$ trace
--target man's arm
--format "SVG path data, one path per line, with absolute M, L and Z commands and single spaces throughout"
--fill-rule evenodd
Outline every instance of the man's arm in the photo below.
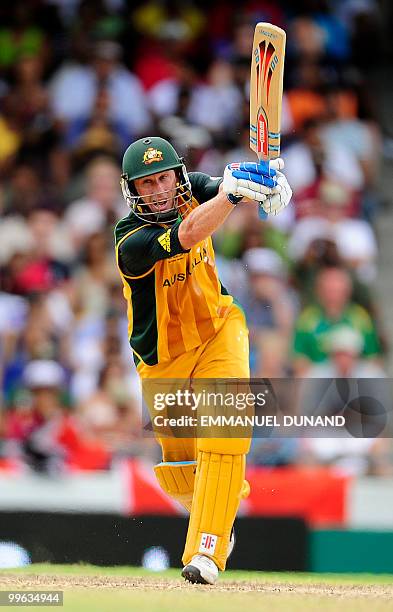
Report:
M 234 205 L 229 202 L 225 193 L 222 192 L 222 183 L 219 188 L 219 193 L 214 197 L 195 209 L 181 222 L 179 227 L 178 236 L 180 243 L 184 249 L 189 249 L 199 242 L 212 234 L 215 230 L 219 228 L 228 216 L 234 209 Z
M 279 158 L 270 162 L 245 162 L 230 164 L 225 168 L 223 180 L 219 188 L 219 193 L 211 199 L 206 201 L 202 206 L 193 210 L 180 225 L 178 235 L 180 243 L 185 249 L 189 249 L 200 241 L 206 238 L 219 228 L 228 216 L 236 203 L 244 199 L 257 200 L 268 214 L 276 214 L 289 203 L 292 193 L 284 175 L 278 170 L 284 168 L 284 161 Z

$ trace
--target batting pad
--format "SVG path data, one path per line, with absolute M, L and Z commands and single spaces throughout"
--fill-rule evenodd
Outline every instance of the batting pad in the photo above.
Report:
M 197 554 L 202 554 L 211 557 L 222 572 L 225 568 L 230 534 L 242 495 L 244 495 L 245 455 L 235 455 L 221 454 L 204 451 L 198 451 L 198 464 L 195 478 L 194 495 L 185 548 L 182 560 L 185 565 L 190 562 L 193 556 Z
M 154 469 L 157 479 L 162 489 L 169 495 L 175 499 L 185 507 L 190 513 L 191 511 L 194 487 L 195 475 L 197 465 L 197 461 L 185 461 L 183 462 L 163 462 L 155 466 Z

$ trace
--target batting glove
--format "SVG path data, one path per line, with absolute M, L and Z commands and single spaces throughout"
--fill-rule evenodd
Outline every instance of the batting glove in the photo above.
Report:
M 223 184 L 223 190 L 227 195 L 232 203 L 234 203 L 232 199 L 234 197 L 239 201 L 244 197 L 261 202 L 265 202 L 267 195 L 273 195 L 273 187 L 277 184 L 271 177 L 238 169 L 241 164 L 231 164 L 226 167 L 224 171 Z M 256 180 L 253 180 L 254 176 Z
M 250 180 L 261 184 L 271 188 L 275 187 L 277 185 L 276 178 L 276 171 L 281 170 L 284 166 L 283 159 L 279 158 L 271 161 L 247 162 L 243 162 L 230 164 L 230 167 L 233 171 L 234 176 L 239 179 Z
M 276 176 L 277 186 L 272 189 L 272 195 L 268 195 L 266 199 L 261 204 L 261 206 L 268 215 L 276 215 L 288 205 L 292 196 L 292 190 L 284 174 L 278 170 L 277 171 Z

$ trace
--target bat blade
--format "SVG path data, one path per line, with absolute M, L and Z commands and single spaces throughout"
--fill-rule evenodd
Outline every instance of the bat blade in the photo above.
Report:
M 278 158 L 280 151 L 280 139 L 282 99 L 286 35 L 285 31 L 278 27 L 271 24 L 260 22 L 255 27 L 251 65 L 250 94 L 250 148 L 255 152 L 259 159 L 268 160 Z
M 251 61 L 250 96 L 250 147 L 260 160 L 270 160 L 279 157 L 281 137 L 281 118 L 284 68 L 286 36 L 285 31 L 278 27 L 268 23 L 259 22 L 255 28 Z M 260 205 L 259 210 L 260 218 L 265 219 L 267 215 Z

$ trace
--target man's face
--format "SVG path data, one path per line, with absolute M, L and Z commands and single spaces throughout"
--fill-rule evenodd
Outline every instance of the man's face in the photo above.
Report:
M 174 200 L 176 193 L 176 176 L 175 171 L 172 169 L 163 172 L 159 172 L 148 176 L 137 179 L 134 182 L 135 188 L 138 194 L 143 197 L 143 200 L 148 206 L 152 212 L 164 212 L 174 208 Z
M 352 290 L 352 284 L 349 276 L 345 270 L 331 268 L 320 272 L 316 285 L 318 299 L 322 306 L 328 309 L 332 309 L 339 310 L 344 309 L 350 299 Z

